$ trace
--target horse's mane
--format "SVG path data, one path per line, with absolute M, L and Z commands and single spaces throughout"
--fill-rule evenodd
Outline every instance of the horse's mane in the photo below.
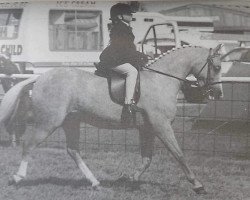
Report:
M 186 48 L 186 49 L 189 48 L 201 48 L 205 49 L 206 48 L 199 46 L 187 45 L 183 45 L 181 46 L 176 48 L 174 47 L 170 50 L 168 50 L 168 51 L 161 54 L 157 57 L 150 61 L 149 62 L 146 66 L 148 67 L 157 63 L 157 61 L 158 61 L 162 58 L 169 57 L 169 59 L 176 55 L 173 54 L 179 51 L 178 50 Z

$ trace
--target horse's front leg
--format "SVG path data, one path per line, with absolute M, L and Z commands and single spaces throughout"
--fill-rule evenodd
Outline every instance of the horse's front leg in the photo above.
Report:
M 90 170 L 84 162 L 79 152 L 80 129 L 80 118 L 77 112 L 72 114 L 69 114 L 66 118 L 63 124 L 63 128 L 65 132 L 66 138 L 67 147 L 67 151 L 70 156 L 75 162 L 78 167 L 81 171 L 91 183 L 93 188 L 97 189 L 100 184 L 100 182 L 98 181 Z
M 146 125 L 139 129 L 140 137 L 140 146 L 141 150 L 142 162 L 140 166 L 136 169 L 132 177 L 134 181 L 138 181 L 142 175 L 150 165 L 152 160 L 154 146 L 155 136 L 152 131 L 152 128 Z
M 206 192 L 201 182 L 197 179 L 185 160 L 181 149 L 179 146 L 174 134 L 174 132 L 170 124 L 170 120 L 166 122 L 162 120 L 165 118 L 158 115 L 157 117 L 152 117 L 152 121 L 153 127 L 156 132 L 157 137 L 161 140 L 166 148 L 169 149 L 172 154 L 180 164 L 188 180 L 193 186 L 194 191 L 199 194 L 205 194 Z

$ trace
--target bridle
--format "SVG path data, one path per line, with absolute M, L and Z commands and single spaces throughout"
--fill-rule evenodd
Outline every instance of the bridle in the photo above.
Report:
M 219 66 L 215 65 L 214 60 L 214 58 L 222 56 L 217 52 L 220 50 L 218 50 L 212 54 L 212 49 L 210 49 L 208 57 L 205 64 L 203 66 L 199 71 L 196 76 L 197 76 L 197 81 L 195 83 L 196 86 L 200 88 L 203 92 L 203 95 L 206 95 L 210 93 L 211 91 L 211 86 L 215 84 L 219 84 L 221 82 L 212 82 L 211 75 L 211 71 L 212 69 L 216 70 L 220 70 L 221 68 L 221 66 Z M 201 72 L 207 67 L 207 73 L 206 80 L 204 81 L 200 77 Z M 205 83 L 203 85 L 199 84 L 202 82 L 204 82 Z

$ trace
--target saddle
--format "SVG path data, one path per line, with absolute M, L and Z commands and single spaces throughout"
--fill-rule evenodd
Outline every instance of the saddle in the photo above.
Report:
M 95 75 L 102 77 L 107 78 L 108 85 L 110 97 L 112 101 L 118 104 L 123 105 L 125 100 L 125 77 L 122 75 L 112 70 L 104 70 L 102 66 L 97 63 L 94 63 L 95 66 L 97 70 L 95 71 Z M 135 89 L 134 96 L 134 100 L 136 104 L 139 100 L 140 96 L 140 77 L 138 72 L 138 75 Z

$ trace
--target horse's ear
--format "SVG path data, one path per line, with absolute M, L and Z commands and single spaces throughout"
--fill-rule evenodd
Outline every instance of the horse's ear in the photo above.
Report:
M 216 45 L 218 46 L 214 48 L 213 53 L 216 54 L 218 53 L 221 48 L 222 48 L 223 44 L 218 44 L 220 45 Z
M 211 48 L 209 48 L 209 55 L 212 55 L 213 53 L 213 49 Z

